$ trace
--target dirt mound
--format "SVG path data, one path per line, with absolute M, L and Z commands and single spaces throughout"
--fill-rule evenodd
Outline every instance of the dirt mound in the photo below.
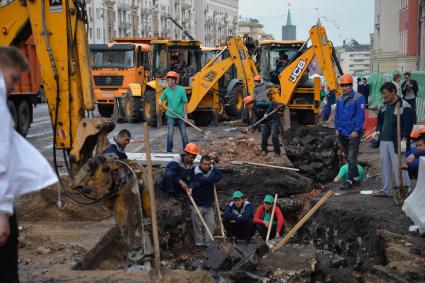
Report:
M 300 169 L 300 173 L 311 178 L 316 182 L 324 183 L 332 181 L 337 174 L 339 169 L 339 162 L 338 153 L 339 145 L 333 129 L 316 126 L 298 126 L 300 127 L 293 128 L 285 132 L 285 148 L 287 156 L 294 166 L 295 167 Z

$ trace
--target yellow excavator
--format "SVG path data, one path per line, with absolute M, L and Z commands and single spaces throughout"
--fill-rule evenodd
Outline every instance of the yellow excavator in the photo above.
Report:
M 268 80 L 278 85 L 280 90 L 274 89 L 273 100 L 278 103 L 287 105 L 289 109 L 297 114 L 297 119 L 300 124 L 314 124 L 318 116 L 320 104 L 320 78 L 309 79 L 309 69 L 315 68 L 321 72 L 330 91 L 334 92 L 337 96 L 341 92 L 337 81 L 336 68 L 342 76 L 343 72 L 335 53 L 332 43 L 328 39 L 325 28 L 320 23 L 312 27 L 309 32 L 309 39 L 306 41 L 283 41 L 269 40 L 260 42 L 260 52 L 257 56 L 257 62 L 259 66 L 260 72 L 264 79 Z M 279 69 L 279 60 L 282 60 L 283 66 Z
M 70 186 L 62 185 L 66 194 L 76 202 L 89 205 L 99 203 L 110 209 L 128 246 L 128 256 L 130 260 L 141 261 L 148 260 L 152 253 L 152 247 L 146 224 L 149 222 L 150 211 L 148 190 L 144 189 L 147 179 L 144 168 L 134 161 L 120 160 L 114 155 L 103 155 L 102 153 L 109 143 L 106 135 L 116 126 L 109 118 L 89 118 L 95 105 L 86 31 L 87 18 L 85 2 L 81 0 L 37 0 L 21 1 L 15 0 L 0 7 L 0 45 L 15 46 L 24 41 L 32 34 L 34 37 L 37 56 L 40 63 L 41 74 L 53 128 L 53 154 L 57 175 L 57 151 L 63 151 L 65 164 L 71 177 Z

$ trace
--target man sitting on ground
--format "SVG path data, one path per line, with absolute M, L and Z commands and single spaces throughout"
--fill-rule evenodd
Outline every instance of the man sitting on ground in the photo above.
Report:
M 256 225 L 258 231 L 263 239 L 266 240 L 267 230 L 268 232 L 269 225 L 272 225 L 270 236 L 270 239 L 279 238 L 281 234 L 284 223 L 284 218 L 280 208 L 276 205 L 273 222 L 274 223 L 270 223 L 274 200 L 273 196 L 269 195 L 266 195 L 263 203 L 257 209 L 253 221 Z
M 343 156 L 343 160 L 344 164 L 340 169 L 338 175 L 334 178 L 334 182 L 346 181 L 348 178 L 348 164 L 347 160 L 345 156 Z M 365 173 L 363 167 L 359 164 L 357 164 L 359 175 L 359 181 L 360 183 L 364 183 L 366 178 Z
M 170 200 L 175 203 L 177 202 L 176 197 L 185 192 L 189 191 L 188 182 L 190 181 L 194 166 L 193 162 L 199 152 L 199 148 L 196 144 L 190 143 L 184 147 L 184 153 L 179 156 L 174 160 L 167 164 L 164 175 L 162 176 L 159 184 L 161 189 L 170 195 Z
M 128 159 L 127 154 L 126 156 L 125 150 L 126 146 L 130 143 L 131 135 L 130 131 L 126 129 L 124 129 L 120 131 L 116 137 L 114 137 L 109 146 L 103 153 L 113 153 L 117 155 L 120 160 L 124 160 Z
M 404 170 L 408 171 L 410 176 L 414 178 L 418 178 L 419 160 L 420 156 L 425 156 L 425 127 L 423 127 L 418 131 L 412 131 L 411 138 L 415 140 L 415 146 L 411 146 L 410 150 L 406 151 L 405 155 L 406 157 L 406 162 L 401 164 L 400 167 Z
M 213 205 L 214 199 L 214 184 L 218 182 L 222 177 L 221 171 L 216 167 L 211 164 L 211 158 L 206 155 L 201 158 L 199 165 L 194 168 L 194 175 L 189 184 L 189 193 L 191 193 L 194 200 L 211 233 L 213 233 L 215 228 L 215 222 Z M 195 246 L 199 247 L 208 246 L 210 239 L 204 230 L 202 223 L 193 206 L 191 206 L 192 211 L 191 215 L 192 219 L 195 243 Z
M 244 239 L 248 243 L 249 243 L 254 233 L 253 216 L 253 209 L 251 203 L 248 201 L 243 199 L 244 196 L 242 192 L 238 191 L 235 191 L 232 196 L 232 201 L 226 207 L 224 213 L 223 220 L 223 224 L 227 234 L 227 237 L 231 239 Z

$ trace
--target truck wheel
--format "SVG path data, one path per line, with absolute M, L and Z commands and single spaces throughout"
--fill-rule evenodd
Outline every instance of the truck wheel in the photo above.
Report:
M 125 99 L 125 113 L 127 118 L 130 123 L 136 123 L 140 122 L 143 117 L 142 116 L 141 110 L 142 102 L 142 98 L 138 96 L 134 96 L 130 93 L 127 93 L 124 95 Z
M 192 118 L 197 126 L 206 126 L 211 124 L 211 123 L 214 119 L 214 112 L 212 111 L 196 111 L 192 113 Z
M 113 113 L 114 108 L 113 104 L 99 104 L 97 105 L 98 111 L 102 117 L 110 118 Z
M 7 103 L 7 105 L 9 109 L 12 119 L 14 123 L 14 129 L 17 129 L 17 111 L 14 103 L 12 102 L 14 101 L 8 100 Z
M 24 100 L 19 103 L 17 110 L 17 130 L 21 135 L 25 137 L 28 133 L 29 127 L 30 129 L 31 119 L 31 111 L 30 106 L 28 102 Z
M 253 122 L 253 115 L 254 115 L 252 111 L 247 107 L 244 107 L 243 112 L 243 121 L 244 125 L 250 126 Z
M 156 96 L 154 91 L 150 90 L 148 90 L 145 95 L 143 101 L 143 117 L 145 121 L 149 126 L 153 127 L 157 127 L 156 103 Z
M 316 122 L 316 116 L 314 112 L 312 111 L 298 111 L 297 114 L 297 120 L 298 124 L 303 125 L 314 125 Z
M 231 117 L 240 118 L 242 114 L 243 104 L 243 90 L 242 86 L 237 84 L 233 88 L 228 98 L 228 102 L 227 104 L 226 111 L 227 115 Z

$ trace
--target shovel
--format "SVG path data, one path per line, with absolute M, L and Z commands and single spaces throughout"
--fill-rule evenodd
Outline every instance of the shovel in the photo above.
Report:
M 397 205 L 399 205 L 403 204 L 407 192 L 407 188 L 404 187 L 403 182 L 403 174 L 402 170 L 400 166 L 402 157 L 401 146 L 401 130 L 400 109 L 400 102 L 397 102 L 396 106 L 397 120 L 397 143 L 398 149 L 397 162 L 398 166 L 399 182 L 399 186 L 393 188 L 394 194 L 394 200 Z
M 188 120 L 183 117 L 172 110 L 165 105 L 163 103 L 162 105 L 166 110 L 170 112 L 178 118 L 180 119 L 193 128 L 204 135 L 206 137 L 209 139 L 214 138 L 211 136 L 211 132 L 204 132 L 203 130 L 196 126 Z
M 233 164 L 237 165 L 241 165 L 246 164 L 252 165 L 265 167 L 274 168 L 285 170 L 295 171 L 298 172 L 299 170 L 298 168 L 294 168 L 282 166 L 273 165 L 261 163 L 257 163 L 253 162 L 241 161 L 235 160 L 230 162 Z
M 279 106 L 266 115 L 262 118 L 256 122 L 252 125 L 247 127 L 236 127 L 225 129 L 226 132 L 237 131 L 238 131 L 244 134 L 247 134 L 249 130 L 250 130 L 262 122 L 266 119 L 271 115 L 275 113 L 278 109 L 282 107 L 282 105 L 279 105 Z
M 269 239 L 270 237 L 271 231 L 273 224 L 274 217 L 276 205 L 277 204 L 278 194 L 275 194 L 274 198 L 274 202 L 271 214 L 270 219 L 269 225 L 266 237 L 266 242 L 268 245 L 273 243 L 269 243 Z

